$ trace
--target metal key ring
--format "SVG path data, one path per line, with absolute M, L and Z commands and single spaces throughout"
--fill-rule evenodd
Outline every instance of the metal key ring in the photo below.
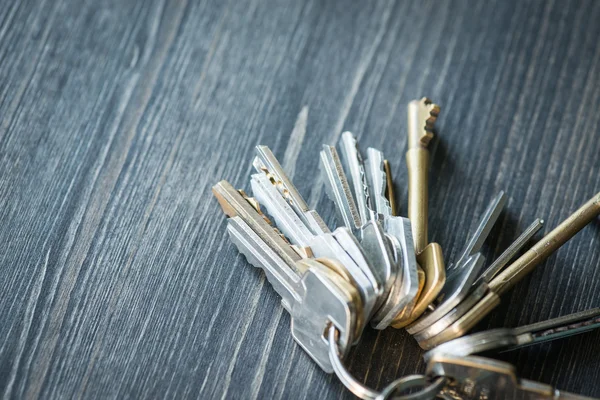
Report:
M 356 396 L 364 400 L 374 400 L 378 398 L 379 393 L 365 386 L 354 378 L 345 368 L 341 360 L 337 344 L 337 337 L 338 332 L 333 324 L 328 327 L 329 357 L 335 373 L 344 386 L 350 390 Z
M 440 377 L 430 383 L 425 375 L 411 375 L 400 378 L 390 384 L 380 393 L 367 387 L 353 377 L 345 368 L 341 360 L 339 350 L 337 346 L 337 338 L 338 332 L 333 324 L 328 327 L 327 335 L 329 346 L 329 356 L 334 372 L 345 387 L 358 397 L 364 400 L 383 400 L 390 399 L 395 392 L 414 388 L 423 387 L 419 392 L 393 398 L 397 400 L 427 400 L 435 398 L 444 386 L 446 382 L 446 377 Z
M 385 400 L 390 399 L 395 392 L 416 388 L 421 387 L 423 388 L 417 392 L 401 396 L 392 397 L 396 400 L 429 400 L 435 398 L 443 388 L 446 383 L 446 378 L 442 376 L 429 383 L 428 376 L 416 374 L 414 375 L 409 375 L 396 380 L 386 387 L 383 390 L 376 398 L 375 400 Z

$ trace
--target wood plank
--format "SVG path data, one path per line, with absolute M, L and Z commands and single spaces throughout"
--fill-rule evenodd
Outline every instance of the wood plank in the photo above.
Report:
M 35 1 L 14 2 L 0 9 L 0 239 L 0 392 L 3 398 L 353 398 L 334 377 L 324 374 L 294 342 L 289 332 L 289 318 L 260 271 L 250 267 L 226 237 L 224 218 L 209 190 L 221 178 L 247 190 L 254 145 L 268 144 L 293 175 L 298 188 L 334 227 L 334 211 L 315 176 L 321 143 L 335 143 L 344 129 L 357 133 L 360 144 L 384 149 L 392 164 L 402 213 L 406 212 L 405 122 L 407 101 L 427 94 L 443 107 L 432 163 L 430 237 L 442 245 L 447 260 L 457 256 L 489 199 L 501 188 L 509 194 L 508 208 L 484 249 L 488 260 L 497 255 L 536 217 L 544 217 L 549 230 L 600 189 L 600 145 L 598 140 L 600 96 L 600 3 L 590 0 L 544 2 L 540 1 L 436 2 L 252 1 Z M 600 305 L 600 220 L 584 230 L 503 298 L 503 303 L 477 329 L 524 324 Z M 497 356 L 516 365 L 522 376 L 585 395 L 600 396 L 600 333 L 594 332 Z M 420 349 L 405 331 L 368 329 L 347 360 L 350 370 L 368 385 L 381 388 L 396 377 L 425 370 Z M 301 112 L 307 113 L 307 132 L 293 128 Z

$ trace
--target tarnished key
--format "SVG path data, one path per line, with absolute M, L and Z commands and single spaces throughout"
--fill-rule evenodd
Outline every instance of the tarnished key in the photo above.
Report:
M 414 337 L 422 348 L 429 348 L 428 340 L 434 337 L 462 317 L 465 313 L 488 293 L 488 279 L 478 279 L 467 291 L 466 296 L 459 292 L 460 301 L 449 311 L 441 317 L 433 312 L 438 312 L 438 308 L 432 312 L 433 316 L 427 315 L 419 319 L 407 329 Z M 491 278 L 507 264 L 515 255 L 519 251 L 525 246 L 534 233 L 538 231 L 543 225 L 542 220 L 538 219 L 532 223 L 494 262 L 486 272 L 487 276 Z M 477 262 L 483 258 L 477 255 L 471 257 L 472 262 Z
M 427 230 L 428 218 L 428 190 L 429 152 L 427 148 L 433 136 L 433 126 L 441 109 L 426 98 L 419 100 L 411 101 L 408 106 L 408 150 L 406 154 L 409 182 L 408 216 L 411 222 L 418 264 L 423 268 L 426 278 L 425 284 L 411 315 L 402 325 L 406 326 L 418 318 L 437 297 L 444 285 L 446 276 L 442 250 L 440 245 L 436 243 L 428 243 L 428 234 Z
M 478 225 L 476 230 L 469 240 L 465 248 L 459 257 L 457 262 L 450 264 L 446 274 L 446 282 L 438 297 L 434 310 L 427 314 L 422 315 L 419 319 L 409 326 L 407 330 L 410 334 L 414 334 L 428 327 L 448 313 L 466 297 L 473 283 L 479 274 L 486 259 L 479 252 L 501 213 L 503 208 L 506 203 L 506 197 L 504 192 L 500 192 L 493 200 L 484 213 L 481 220 Z
M 556 399 L 588 399 L 583 396 L 562 392 L 546 384 L 519 378 L 513 365 L 508 363 L 487 358 L 474 356 L 468 357 L 440 354 L 432 357 L 427 366 L 427 374 L 431 377 L 438 377 L 443 376 L 448 378 L 446 385 L 439 394 L 444 398 L 471 400 L 485 399 L 489 400 L 520 399 L 527 400 Z
M 425 353 L 424 357 L 426 361 L 438 354 L 447 354 L 459 356 L 466 356 L 494 350 L 502 350 L 506 351 L 571 336 L 600 328 L 600 308 L 591 309 L 544 321 L 515 328 L 501 328 L 488 330 L 465 336 L 446 342 Z
M 472 328 L 492 310 L 500 304 L 500 296 L 512 287 L 571 238 L 584 227 L 600 215 L 600 193 L 598 193 L 531 248 L 503 271 L 490 281 L 488 293 L 472 307 L 465 311 L 456 321 L 432 338 L 420 343 L 421 347 L 428 349 L 463 335 Z M 469 301 L 469 295 L 465 301 Z
M 269 281 L 282 299 L 282 304 L 290 314 L 292 333 L 295 339 L 319 365 L 326 372 L 333 372 L 328 353 L 328 343 L 324 336 L 328 326 L 333 324 L 339 333 L 337 346 L 343 351 L 347 351 L 354 339 L 357 324 L 364 324 L 358 318 L 362 314 L 360 297 L 354 286 L 345 280 L 325 264 L 313 259 L 302 259 L 259 211 L 257 204 L 232 187 L 228 182 L 222 181 L 213 187 L 213 192 L 223 210 L 228 216 L 228 231 L 234 243 L 251 264 L 264 270 Z

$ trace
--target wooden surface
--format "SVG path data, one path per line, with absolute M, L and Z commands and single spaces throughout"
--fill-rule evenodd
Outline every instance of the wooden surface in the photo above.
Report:
M 315 178 L 320 144 L 336 142 L 343 129 L 357 133 L 361 146 L 383 148 L 393 165 L 402 214 L 406 213 L 405 121 L 407 101 L 427 95 L 443 106 L 433 153 L 430 207 L 430 239 L 442 244 L 447 261 L 456 257 L 481 212 L 497 190 L 505 189 L 511 200 L 485 249 L 488 259 L 499 254 L 535 217 L 544 217 L 550 229 L 600 189 L 600 2 L 596 1 L 263 1 L 39 1 L 5 1 L 0 9 L 0 389 L 2 398 L 352 398 L 335 377 L 324 374 L 291 339 L 288 317 L 261 272 L 251 267 L 227 239 L 225 219 L 209 190 L 221 178 L 247 190 L 254 145 L 267 144 L 280 157 L 302 193 L 333 226 L 333 209 Z M 502 306 L 478 327 L 511 327 L 600 305 L 600 221 L 595 221 L 503 298 Z M 497 356 L 516 364 L 521 376 L 587 395 L 600 396 L 600 331 Z M 403 330 L 367 331 L 347 362 L 355 376 L 378 388 L 400 376 L 425 370 L 419 348 Z M 306 135 L 293 126 L 304 107 L 308 114 Z

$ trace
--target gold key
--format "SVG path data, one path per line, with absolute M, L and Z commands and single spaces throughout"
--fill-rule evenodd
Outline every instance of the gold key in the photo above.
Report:
M 408 216 L 411 222 L 417 260 L 425 273 L 425 282 L 419 298 L 409 318 L 398 319 L 393 326 L 397 328 L 409 325 L 421 315 L 439 294 L 445 282 L 445 268 L 441 246 L 436 243 L 428 243 L 428 185 L 429 153 L 428 146 L 433 136 L 433 127 L 440 110 L 439 106 L 433 103 L 427 98 L 411 101 L 408 106 L 408 150 L 406 154 L 409 182 Z
M 450 326 L 437 335 L 423 342 L 418 343 L 424 348 L 428 349 L 461 336 L 472 328 L 496 307 L 500 304 L 500 296 L 510 289 L 582 229 L 600 215 L 600 192 L 587 202 L 531 248 L 492 280 L 488 285 L 489 289 L 488 293 Z

